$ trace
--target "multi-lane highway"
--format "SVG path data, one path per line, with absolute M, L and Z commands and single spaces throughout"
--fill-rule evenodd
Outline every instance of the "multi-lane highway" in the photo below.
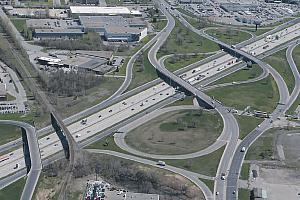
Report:
M 201 82 L 202 79 L 213 76 L 239 63 L 237 59 L 227 54 L 213 60 L 207 63 L 197 67 L 182 74 L 180 78 L 171 73 L 163 67 L 163 64 L 156 59 L 156 54 L 161 44 L 165 41 L 175 24 L 174 19 L 165 8 L 171 9 L 165 3 L 163 10 L 168 19 L 168 23 L 166 27 L 155 40 L 155 44 L 149 52 L 149 60 L 160 72 L 179 84 L 182 87 L 186 89 L 209 105 L 215 108 L 222 116 L 225 123 L 224 127 L 231 131 L 226 131 L 230 136 L 230 138 L 220 165 L 225 167 L 219 167 L 218 174 L 228 167 L 230 162 L 230 152 L 234 152 L 237 143 L 238 133 L 238 126 L 233 116 L 222 106 L 191 85 Z M 124 100 L 116 103 L 101 110 L 88 117 L 86 124 L 79 121 L 72 124 L 67 127 L 70 131 L 77 142 L 81 142 L 108 128 L 121 122 L 151 107 L 175 94 L 175 90 L 163 82 L 135 95 L 131 96 Z M 265 52 L 294 38 L 299 36 L 299 28 L 297 24 L 279 32 L 280 36 L 279 40 L 266 41 L 264 38 L 258 41 L 248 45 L 240 50 L 233 48 L 225 44 L 221 44 L 224 46 L 259 63 L 260 61 L 254 57 L 244 53 L 247 52 L 257 55 Z M 55 133 L 48 136 L 44 137 L 39 140 L 39 144 L 41 149 L 42 157 L 44 159 L 62 150 L 61 145 Z M 21 170 L 25 166 L 23 160 L 22 153 L 19 149 L 13 152 L 15 156 L 0 164 L 0 177 L 4 177 L 14 172 L 13 167 L 18 162 Z M 271 67 L 267 66 L 268 70 L 272 71 Z M 284 83 L 281 91 L 285 90 Z M 287 95 L 281 92 L 282 96 Z M 276 71 L 272 74 L 276 76 Z M 210 39 L 215 41 L 214 37 Z M 266 44 L 269 47 L 265 48 Z M 201 76 L 202 78 L 197 78 Z

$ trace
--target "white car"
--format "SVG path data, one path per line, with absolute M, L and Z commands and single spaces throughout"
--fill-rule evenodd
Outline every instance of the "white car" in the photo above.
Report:
M 245 152 L 246 148 L 247 147 L 242 147 L 241 150 L 241 152 Z

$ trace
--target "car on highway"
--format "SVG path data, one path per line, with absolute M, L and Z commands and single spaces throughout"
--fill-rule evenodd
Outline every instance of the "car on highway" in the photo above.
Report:
M 16 163 L 15 167 L 12 169 L 18 169 L 19 167 L 19 163 Z
M 246 147 L 243 146 L 241 149 L 241 152 L 245 152 L 246 148 Z
M 222 173 L 221 176 L 221 180 L 225 180 L 226 179 L 225 174 L 226 173 Z
M 167 164 L 163 161 L 159 160 L 157 163 L 157 165 L 161 166 L 165 166 Z
M 87 123 L 87 119 L 82 119 L 81 122 L 82 125 L 85 125 Z
M 216 192 L 216 195 L 219 195 L 219 192 Z

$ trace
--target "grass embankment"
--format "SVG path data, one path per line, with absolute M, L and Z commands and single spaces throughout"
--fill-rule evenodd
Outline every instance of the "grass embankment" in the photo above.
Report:
M 293 54 L 293 58 L 299 72 L 300 72 L 300 46 L 298 46 L 294 49 Z M 300 95 L 298 95 L 297 99 L 295 101 L 292 105 L 287 112 L 289 114 L 295 114 L 295 111 L 300 104 Z
M 157 19 L 156 22 L 152 22 L 152 24 L 154 28 L 154 30 L 158 32 L 162 30 L 167 24 L 167 20 L 165 19 Z
M 212 29 L 206 30 L 206 33 L 226 43 L 231 45 L 236 44 L 251 38 L 251 35 L 248 33 L 243 31 L 235 30 L 237 29 L 225 28 L 214 28 L 216 29 Z
M 22 178 L 17 181 L 0 190 L 0 199 L 7 200 L 19 200 L 21 197 L 22 192 L 25 184 L 26 180 L 25 178 Z
M 255 64 L 250 68 L 247 67 L 233 73 L 220 79 L 215 82 L 212 83 L 213 85 L 218 84 L 226 83 L 230 83 L 234 81 L 244 81 L 258 77 L 263 71 L 257 64 Z
M 176 54 L 171 57 L 166 59 L 165 62 L 165 66 L 168 70 L 173 72 L 184 67 L 208 57 L 209 55 L 202 54 L 186 55 L 180 55 Z
M 213 96 L 217 99 L 221 101 L 224 105 L 233 107 L 237 109 L 243 110 L 247 106 L 251 106 L 252 109 L 265 111 L 269 112 L 273 111 L 277 104 L 279 100 L 279 94 L 276 83 L 273 78 L 269 76 L 267 78 L 257 82 L 243 85 L 238 85 L 230 86 L 222 88 L 218 88 L 208 91 L 208 95 Z
M 295 85 L 295 80 L 292 72 L 286 58 L 286 49 L 284 49 L 272 55 L 271 55 L 264 59 L 264 61 L 270 64 L 282 77 L 287 85 L 289 92 L 291 93 Z
M 94 149 L 109 150 L 123 153 L 127 153 L 127 152 L 123 150 L 119 147 L 118 147 L 114 141 L 114 136 L 112 135 L 110 135 L 106 137 L 89 145 L 86 147 L 84 148 L 89 149 Z
M 58 97 L 57 100 L 57 104 L 55 105 L 56 109 L 60 112 L 63 117 L 67 117 L 77 113 L 88 108 L 101 102 L 106 99 L 114 93 L 120 86 L 124 80 L 125 79 L 119 78 L 118 78 L 107 77 L 103 78 L 100 84 L 93 87 L 87 90 L 85 95 L 74 98 L 74 96 L 68 97 Z
M 237 119 L 239 126 L 239 137 L 240 139 L 244 139 L 255 127 L 263 121 L 263 119 L 261 118 L 252 117 L 246 116 L 242 116 L 244 115 L 238 116 L 238 115 L 234 117 Z
M 214 181 L 212 180 L 203 179 L 199 178 L 203 183 L 205 183 L 206 186 L 210 189 L 213 194 L 214 191 Z
M 250 164 L 248 163 L 243 163 L 242 166 L 240 177 L 240 179 L 244 180 L 248 180 L 249 176 Z
M 219 48 L 218 45 L 211 41 L 204 38 L 189 30 L 185 27 L 177 20 L 176 19 L 176 24 L 170 35 L 164 44 L 163 44 L 158 53 L 158 57 L 162 57 L 163 55 L 167 55 L 173 53 L 179 53 L 183 54 L 188 53 L 199 53 L 212 52 L 220 49 Z
M 210 154 L 203 156 L 195 158 L 188 159 L 182 160 L 166 160 L 166 164 L 185 169 L 191 171 L 201 174 L 215 177 L 219 163 L 219 161 L 222 156 L 224 149 L 224 147 L 223 147 L 219 149 Z
M 239 200 L 250 200 L 250 190 L 246 189 L 243 189 L 239 188 L 238 197 Z
M 195 152 L 210 146 L 215 141 L 222 131 L 223 126 L 223 122 L 221 118 L 217 113 L 201 110 L 184 110 L 182 111 L 173 111 L 162 115 L 149 121 L 133 130 L 128 133 L 125 138 L 127 144 L 134 148 L 143 152 L 155 154 L 165 154 L 170 155 L 183 154 Z
M 185 96 L 184 98 L 176 101 L 175 102 L 168 105 L 166 106 L 168 107 L 173 106 L 188 105 L 193 105 L 193 101 L 194 97 L 190 96 Z
M 275 138 L 275 134 L 278 129 L 277 129 L 274 128 L 267 131 L 254 142 L 249 148 L 245 157 L 246 160 L 271 160 L 273 159 L 274 151 Z
M 0 145 L 4 144 L 19 138 L 21 137 L 21 128 L 17 127 L 18 126 L 8 125 L 4 125 L 0 124 Z
M 136 60 L 135 64 L 134 62 L 133 73 L 133 77 L 129 87 L 128 90 L 130 90 L 137 87 L 142 85 L 155 79 L 158 78 L 157 72 L 150 62 L 148 58 L 148 50 L 140 55 L 140 58 Z

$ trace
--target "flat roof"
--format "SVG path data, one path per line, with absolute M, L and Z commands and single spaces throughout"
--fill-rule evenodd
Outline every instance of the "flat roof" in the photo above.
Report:
M 70 10 L 72 14 L 108 14 L 106 15 L 113 14 L 131 14 L 131 11 L 126 7 L 107 7 L 89 6 L 70 6 Z
M 81 34 L 85 33 L 80 29 L 35 29 L 35 33 L 83 33 Z
M 60 28 L 64 29 L 69 28 L 80 28 L 78 21 L 71 20 L 53 19 L 29 19 L 25 21 L 27 22 L 26 23 L 27 27 L 38 28 L 40 29 L 45 28 L 45 29 Z
M 141 33 L 143 29 L 131 27 L 118 27 L 114 26 L 116 27 L 107 27 L 106 29 L 106 33 L 131 33 L 136 34 Z
M 79 19 L 84 28 L 95 28 L 111 26 L 128 26 L 128 24 L 125 19 L 121 16 L 80 16 Z

